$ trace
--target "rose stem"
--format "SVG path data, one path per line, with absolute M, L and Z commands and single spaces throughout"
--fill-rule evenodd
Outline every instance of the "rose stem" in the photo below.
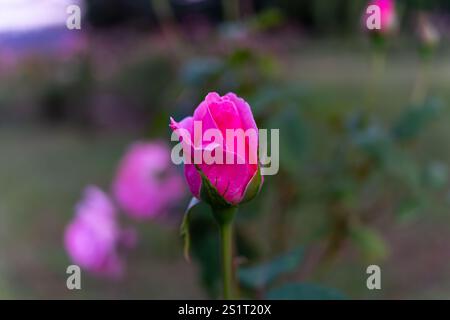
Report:
M 236 206 L 231 208 L 219 209 L 214 210 L 214 214 L 219 225 L 220 232 L 221 248 L 222 277 L 223 283 L 223 297 L 226 301 L 234 298 L 233 278 L 233 220 L 235 213 L 237 210 Z

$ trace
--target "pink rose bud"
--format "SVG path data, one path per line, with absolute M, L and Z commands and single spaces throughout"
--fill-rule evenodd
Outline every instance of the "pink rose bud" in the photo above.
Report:
M 113 184 L 113 192 L 118 203 L 125 212 L 134 218 L 153 218 L 161 215 L 167 212 L 171 206 L 183 197 L 185 193 L 182 177 L 172 165 L 170 157 L 170 150 L 168 146 L 161 142 L 136 142 L 129 149 L 121 161 Z
M 200 151 L 203 155 L 200 163 L 194 159 L 189 163 L 185 160 L 185 174 L 190 190 L 195 197 L 203 200 L 213 206 L 234 206 L 252 199 L 259 191 L 263 181 L 259 168 L 258 149 L 258 130 L 249 103 L 232 93 L 221 96 L 214 92 L 208 94 L 205 99 L 196 109 L 193 116 L 184 119 L 178 123 L 171 118 L 170 126 L 177 134 L 181 141 L 190 148 L 192 155 Z M 205 152 L 213 149 L 213 155 L 221 154 L 222 163 L 205 161 Z M 241 136 L 244 148 L 239 148 L 238 138 L 227 139 L 228 129 L 234 129 L 234 133 L 249 133 Z M 209 129 L 221 133 L 222 139 L 212 141 L 204 135 Z M 182 137 L 187 132 L 190 138 Z
M 130 236 L 135 242 L 135 235 L 131 235 L 132 230 L 123 231 L 118 227 L 117 220 L 116 211 L 111 201 L 107 195 L 97 187 L 91 186 L 85 189 L 83 199 L 76 205 L 76 215 L 66 229 L 64 241 L 66 250 L 74 263 L 87 270 L 96 274 L 111 277 L 118 277 L 122 275 L 123 269 L 123 262 L 118 253 L 118 249 L 123 243 L 126 247 L 130 245 Z

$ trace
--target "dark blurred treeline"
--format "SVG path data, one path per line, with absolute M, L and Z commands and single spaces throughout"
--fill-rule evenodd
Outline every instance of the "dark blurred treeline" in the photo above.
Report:
M 232 19 L 240 19 L 268 9 L 277 9 L 291 22 L 299 24 L 312 32 L 323 33 L 335 32 L 340 33 L 351 33 L 357 31 L 358 19 L 354 18 L 359 16 L 367 2 L 366 0 L 243 0 L 137 0 L 130 1 L 123 0 L 87 0 L 88 20 L 93 26 L 102 28 L 125 24 L 146 30 L 157 26 L 161 19 L 171 18 L 178 23 L 199 22 L 208 22 L 213 24 Z M 418 10 L 430 10 L 436 13 L 450 14 L 450 0 L 398 0 L 397 4 L 401 12 L 406 16 L 412 15 Z

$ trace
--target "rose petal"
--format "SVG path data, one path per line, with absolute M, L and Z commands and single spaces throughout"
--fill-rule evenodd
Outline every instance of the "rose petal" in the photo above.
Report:
M 259 130 L 258 129 L 255 121 L 250 107 L 248 103 L 243 99 L 238 97 L 233 93 L 229 93 L 224 96 L 226 97 L 232 101 L 235 105 L 239 114 L 243 129 L 246 130 L 251 128 L 256 130 L 257 131 Z
M 182 121 L 178 122 L 176 122 L 171 116 L 170 118 L 170 122 L 171 120 L 170 126 L 174 131 L 177 129 L 186 129 L 192 136 L 193 132 L 193 117 L 190 116 L 185 118 Z
M 205 98 L 205 101 L 208 103 L 220 101 L 222 99 L 220 95 L 216 92 L 210 92 L 210 94 L 209 92 Z
M 201 178 L 197 171 L 197 170 L 193 164 L 185 164 L 184 168 L 184 172 L 190 191 L 196 198 L 200 199 Z
M 226 129 L 236 129 L 243 128 L 239 113 L 234 103 L 230 101 L 224 100 L 220 100 L 222 101 L 217 101 L 209 103 L 208 107 L 211 115 L 215 122 L 218 128 L 221 130 L 223 137 L 226 137 Z
M 224 199 L 233 204 L 238 204 L 242 199 L 247 185 L 257 169 L 257 165 L 237 164 L 237 159 L 240 157 L 236 154 L 233 154 L 234 162 L 233 164 L 212 164 L 208 165 L 204 164 L 197 165 L 214 187 L 215 186 Z M 200 175 L 194 165 L 185 165 L 185 173 L 191 192 L 198 198 L 200 198 L 201 179 Z M 224 156 L 224 162 L 226 158 L 226 153 Z
M 248 103 L 241 98 L 237 97 L 234 93 L 228 93 L 225 97 L 234 103 L 238 111 L 242 127 L 245 131 L 250 130 L 254 130 L 256 134 L 246 137 L 246 146 L 245 155 L 246 163 L 249 163 L 250 156 L 250 152 L 252 152 L 252 159 L 257 159 L 258 151 L 258 135 L 259 137 L 258 129 L 253 116 L 252 112 Z M 237 150 L 229 150 L 235 152 Z M 252 148 L 249 147 L 252 146 Z

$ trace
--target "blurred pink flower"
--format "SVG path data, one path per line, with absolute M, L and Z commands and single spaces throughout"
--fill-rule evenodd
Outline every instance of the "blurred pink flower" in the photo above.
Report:
M 90 186 L 85 189 L 82 200 L 77 204 L 75 217 L 67 227 L 65 233 L 65 248 L 74 263 L 91 272 L 101 275 L 111 277 L 118 277 L 122 275 L 123 271 L 123 262 L 118 253 L 119 246 L 131 247 L 135 245 L 136 237 L 134 230 L 121 230 L 118 225 L 117 220 L 116 211 L 113 204 L 107 195 L 97 187 Z
M 154 218 L 167 212 L 171 206 L 184 196 L 184 191 L 183 179 L 172 165 L 170 155 L 170 150 L 168 146 L 161 142 L 136 142 L 129 149 L 121 161 L 113 185 L 113 191 L 117 201 L 124 211 L 134 218 L 142 219 L 145 218 Z

